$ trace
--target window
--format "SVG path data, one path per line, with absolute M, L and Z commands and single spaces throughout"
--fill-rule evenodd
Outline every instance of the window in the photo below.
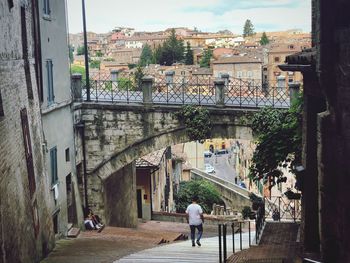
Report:
M 70 150 L 68 147 L 65 151 L 65 156 L 66 162 L 69 162 L 70 160 Z
M 53 104 L 54 100 L 55 96 L 54 98 L 53 80 L 53 65 L 52 60 L 48 60 L 46 61 L 47 79 L 47 86 L 48 96 L 47 101 L 48 99 L 48 105 L 49 105 Z
M 3 106 L 1 92 L 0 90 L 0 117 L 3 117 L 4 115 Z
M 57 166 L 57 149 L 56 147 L 52 147 L 54 148 L 50 149 L 50 164 L 51 180 L 51 184 L 53 185 L 58 181 Z
M 248 71 L 247 74 L 248 78 L 252 78 L 253 76 L 252 72 L 250 71 Z
M 278 57 L 274 57 L 274 61 L 276 62 L 280 62 L 280 58 Z
M 43 12 L 44 16 L 50 16 L 51 12 L 50 5 L 50 0 L 43 0 Z
M 239 71 L 237 73 L 237 78 L 241 78 L 242 77 L 242 73 L 243 72 Z
M 289 78 L 288 81 L 290 83 L 294 82 L 293 81 L 293 78 Z

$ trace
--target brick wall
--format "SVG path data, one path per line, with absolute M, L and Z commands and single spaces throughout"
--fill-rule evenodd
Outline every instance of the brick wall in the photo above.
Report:
M 0 31 L 4 38 L 0 38 L 0 88 L 4 116 L 0 117 L 0 230 L 0 263 L 25 262 L 37 262 L 54 247 L 54 243 L 52 221 L 48 209 L 47 201 L 49 197 L 48 183 L 42 150 L 43 141 L 41 119 L 34 68 L 33 51 L 31 8 L 31 1 L 27 1 L 25 8 L 25 18 L 28 49 L 29 73 L 26 78 L 25 74 L 22 47 L 21 18 L 20 1 L 14 1 L 14 7 L 10 10 L 8 6 L 9 1 L 0 1 Z M 24 143 L 24 137 L 20 111 L 26 107 L 29 125 L 30 143 L 32 154 L 32 159 L 36 188 L 32 196 L 29 191 L 28 169 Z M 27 82 L 32 83 L 33 99 L 28 99 Z

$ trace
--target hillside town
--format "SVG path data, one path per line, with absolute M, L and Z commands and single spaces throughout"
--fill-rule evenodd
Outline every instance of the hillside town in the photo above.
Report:
M 85 0 L 82 1 L 84 25 L 81 33 L 69 34 L 68 2 L 48 0 L 0 0 L 0 171 L 0 263 L 56 263 L 77 262 L 125 263 L 129 262 L 152 263 L 194 262 L 247 263 L 260 262 L 275 263 L 350 263 L 348 210 L 350 137 L 350 110 L 348 97 L 350 78 L 348 4 L 343 1 L 312 0 L 312 32 L 295 29 L 255 31 L 252 18 L 247 18 L 241 32 L 232 32 L 224 27 L 214 33 L 177 25 L 156 32 L 138 31 L 136 25 L 124 26 L 112 24 L 108 33 L 85 31 Z
M 87 39 L 92 73 L 98 72 L 105 73 L 115 70 L 129 74 L 134 72 L 133 68 L 142 61 L 142 52 L 145 46 L 154 51 L 166 41 L 174 30 L 177 39 L 185 45 L 189 45 L 193 59 L 189 64 L 184 61 L 174 61 L 173 65 L 157 64 L 150 61 L 145 65 L 144 73 L 149 75 L 162 74 L 167 71 L 174 71 L 175 75 L 217 77 L 224 73 L 228 73 L 231 77 L 247 79 L 259 79 L 265 82 L 282 82 L 286 83 L 302 82 L 302 75 L 297 72 L 284 72 L 277 66 L 283 64 L 287 56 L 300 52 L 311 47 L 311 34 L 295 29 L 277 32 L 267 32 L 255 33 L 244 37 L 226 30 L 216 33 L 202 32 L 187 28 L 170 28 L 160 32 L 138 32 L 133 28 L 117 27 L 107 33 L 101 33 L 87 32 Z M 69 40 L 72 51 L 72 64 L 77 67 L 84 67 L 83 42 L 83 33 L 69 34 Z M 207 49 L 211 51 L 210 63 L 204 66 L 200 64 Z M 261 43 L 264 34 L 268 42 Z

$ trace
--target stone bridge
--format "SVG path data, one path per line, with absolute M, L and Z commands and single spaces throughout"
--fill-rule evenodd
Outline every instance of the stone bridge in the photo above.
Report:
M 152 94 L 152 81 L 145 79 L 142 88 L 143 98 L 141 102 L 120 101 L 88 102 L 82 100 L 81 87 L 81 77 L 73 76 L 72 83 L 75 96 L 75 102 L 73 106 L 77 137 L 76 142 L 78 153 L 81 153 L 84 166 L 83 178 L 85 203 L 102 216 L 106 223 L 110 225 L 132 227 L 137 225 L 136 182 L 136 170 L 134 161 L 138 158 L 165 147 L 189 141 L 184 125 L 178 119 L 175 114 L 181 109 L 182 104 L 165 104 L 161 102 L 155 103 Z M 216 104 L 207 106 L 213 126 L 211 134 L 212 138 L 225 138 L 252 139 L 252 133 L 249 127 L 249 118 L 259 107 L 226 107 L 224 101 L 224 80 L 216 84 Z

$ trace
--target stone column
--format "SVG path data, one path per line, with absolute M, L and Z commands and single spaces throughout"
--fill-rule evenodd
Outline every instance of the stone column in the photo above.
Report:
M 112 70 L 110 71 L 111 75 L 111 80 L 112 82 L 116 82 L 118 79 L 119 71 L 117 70 Z
M 229 82 L 229 76 L 230 78 L 229 74 L 225 73 L 223 74 L 221 74 L 221 78 L 225 81 L 225 86 L 228 86 Z
M 82 101 L 82 75 L 78 73 L 76 73 L 71 76 L 71 81 L 73 96 L 74 101 L 78 101 L 76 102 Z
M 153 103 L 152 96 L 152 89 L 154 78 L 151 76 L 146 76 L 142 78 L 142 87 L 143 99 L 143 103 L 147 105 L 151 105 Z
M 219 107 L 224 107 L 225 105 L 225 80 L 221 79 L 218 79 L 214 81 L 215 89 L 215 94 L 216 106 Z
M 293 100 L 296 99 L 300 90 L 300 83 L 294 82 L 295 83 L 290 83 L 288 84 L 289 88 L 290 102 L 291 104 Z
M 166 79 L 166 83 L 169 91 L 173 89 L 174 85 L 173 86 L 174 81 L 174 77 L 175 73 L 174 71 L 169 71 L 165 72 Z

